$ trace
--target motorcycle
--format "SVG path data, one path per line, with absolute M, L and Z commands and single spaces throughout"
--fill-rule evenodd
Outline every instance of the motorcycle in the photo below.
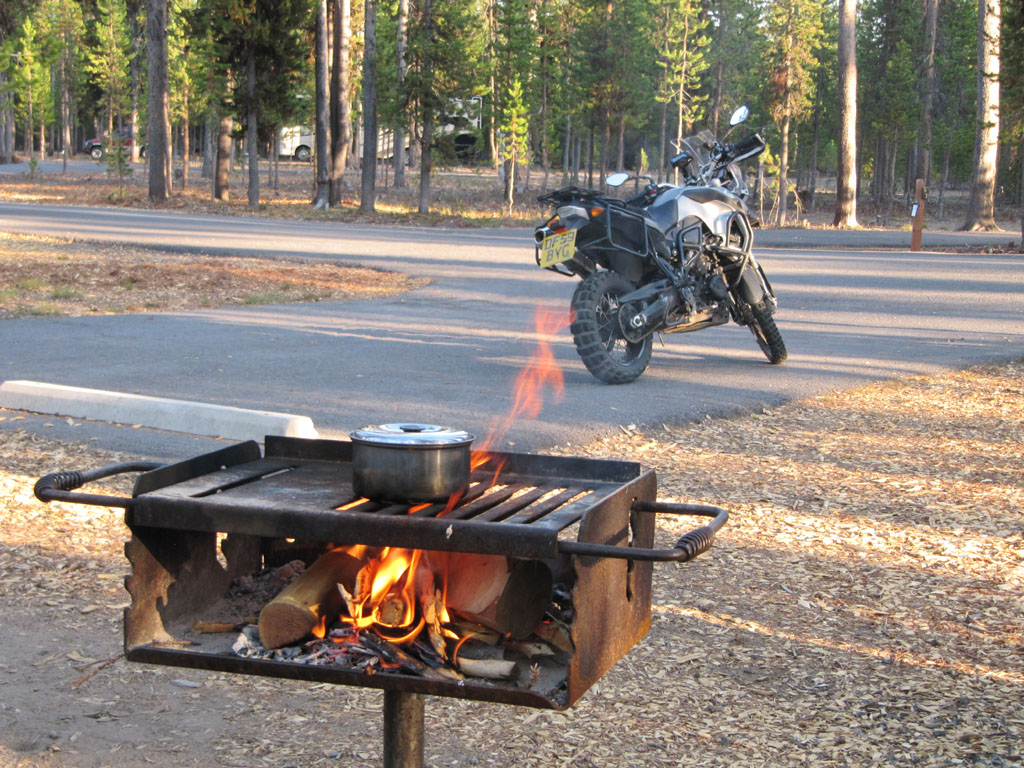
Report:
M 639 192 L 624 200 L 573 186 L 542 195 L 537 201 L 554 208 L 556 213 L 535 229 L 537 266 L 565 275 L 583 278 L 573 294 L 571 331 L 578 354 L 594 377 L 611 384 L 629 383 L 644 373 L 651 358 L 654 334 L 692 332 L 734 321 L 749 328 L 770 364 L 781 364 L 788 354 L 773 317 L 778 304 L 772 286 L 753 254 L 752 220 L 744 200 L 750 193 L 737 163 L 762 153 L 766 142 L 757 131 L 734 144 L 721 142 L 706 130 L 682 140 L 670 162 L 682 175 L 682 184 L 656 184 L 651 177 L 617 173 L 606 178 L 606 185 L 617 188 L 634 179 Z M 742 106 L 731 115 L 730 127 L 744 122 L 750 112 Z

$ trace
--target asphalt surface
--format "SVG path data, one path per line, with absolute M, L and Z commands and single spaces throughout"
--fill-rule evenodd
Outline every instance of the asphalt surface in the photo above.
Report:
M 446 424 L 485 436 L 513 407 L 515 378 L 537 350 L 535 315 L 539 307 L 565 315 L 576 281 L 535 268 L 530 230 L 455 230 L 348 225 L 107 209 L 1 204 L 0 230 L 140 244 L 191 251 L 328 258 L 432 278 L 430 286 L 391 299 L 100 317 L 8 319 L 1 323 L 0 380 L 21 379 L 308 415 L 325 437 L 339 437 L 362 425 L 400 420 Z M 778 324 L 791 354 L 785 366 L 768 366 L 747 329 L 732 325 L 663 338 L 644 377 L 627 386 L 607 386 L 592 378 L 577 357 L 567 329 L 550 336 L 554 355 L 564 374 L 564 392 L 547 391 L 540 417 L 517 419 L 497 446 L 518 451 L 581 444 L 634 425 L 650 427 L 771 407 L 795 399 L 877 380 L 1024 356 L 1024 257 L 1019 255 L 906 252 L 910 232 L 836 232 L 825 230 L 766 230 L 757 233 L 758 255 L 780 298 Z M 158 458 L 182 458 L 211 443 L 182 435 L 26 416 L 25 421 L 0 421 L 0 429 L 23 425 L 63 439 L 93 439 L 100 445 Z M 925 248 L 983 246 L 1019 240 L 1020 234 L 925 233 Z

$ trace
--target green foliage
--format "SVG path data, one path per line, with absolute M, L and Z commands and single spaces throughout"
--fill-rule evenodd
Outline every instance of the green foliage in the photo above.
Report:
M 817 62 L 816 49 L 822 33 L 821 0 L 779 0 L 767 6 L 765 20 L 766 48 L 768 71 L 767 92 L 771 113 L 778 122 L 784 114 L 798 119 L 805 115 L 813 100 Z
M 241 118 L 249 112 L 250 100 L 247 91 L 246 65 L 251 55 L 255 59 L 256 81 L 252 106 L 257 110 L 260 126 L 266 130 L 261 138 L 268 141 L 271 128 L 290 123 L 299 109 L 300 73 L 308 63 L 309 48 L 306 36 L 312 28 L 311 6 L 307 0 L 201 0 L 196 16 L 198 24 L 209 24 L 210 32 L 206 52 L 214 61 L 209 63 L 214 72 L 207 80 L 220 86 L 219 98 L 222 104 L 232 110 Z M 245 120 L 240 118 L 238 128 L 240 135 L 245 133 Z
M 396 65 L 396 0 L 379 3 L 378 26 L 380 123 L 388 128 L 420 121 L 423 107 L 439 118 L 479 96 L 485 112 L 482 138 L 497 137 L 495 160 L 539 158 L 552 167 L 560 165 L 568 147 L 582 146 L 584 163 L 593 138 L 595 169 L 616 161 L 620 129 L 627 165 L 662 163 L 656 149 L 664 114 L 667 135 L 687 133 L 719 114 L 719 133 L 730 110 L 743 102 L 751 106 L 750 126 L 760 127 L 787 113 L 801 163 L 809 163 L 814 125 L 819 126 L 819 168 L 835 164 L 836 0 L 433 0 L 431 33 L 421 23 L 423 0 L 410 0 L 406 81 L 400 84 Z M 227 107 L 243 132 L 247 107 L 245 62 L 254 55 L 258 74 L 255 101 L 263 142 L 280 125 L 309 122 L 312 103 L 311 0 L 167 0 L 171 120 L 193 120 Z M 0 0 L 0 99 L 14 98 L 20 141 L 31 111 L 34 134 L 61 119 L 61 84 L 66 81 L 79 123 L 88 127 L 99 116 L 105 134 L 126 117 L 130 95 L 131 19 L 141 16 L 144 0 Z M 861 0 L 858 21 L 860 171 L 901 166 L 915 143 L 922 112 L 923 14 L 920 0 Z M 939 175 L 947 157 L 953 181 L 969 179 L 974 134 L 977 0 L 942 0 L 939 5 L 933 139 L 935 172 Z M 1012 168 L 1019 168 L 1024 121 L 1024 0 L 1003 0 L 1001 139 L 1010 147 Z M 353 92 L 358 90 L 362 3 L 354 2 Z M 438 118 L 433 147 L 452 141 Z M 1002 180 L 1009 186 L 1021 183 L 1016 170 Z
M 97 38 L 95 44 L 87 50 L 85 69 L 93 83 L 102 93 L 107 111 L 106 117 L 108 132 L 112 132 L 116 119 L 123 114 L 128 102 L 128 71 L 130 48 L 127 26 L 127 10 L 124 0 L 96 0 L 96 13 L 93 22 Z

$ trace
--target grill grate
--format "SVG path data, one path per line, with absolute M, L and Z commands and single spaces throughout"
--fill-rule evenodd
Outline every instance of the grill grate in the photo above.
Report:
M 643 474 L 639 463 L 496 452 L 487 464 L 472 473 L 470 489 L 451 509 L 446 503 L 412 505 L 379 503 L 357 498 L 352 491 L 351 442 L 267 437 L 264 456 L 255 442 L 245 443 L 145 474 L 137 482 L 129 521 L 131 525 L 228 532 L 236 531 L 274 537 L 304 537 L 327 541 L 506 554 L 527 557 L 552 557 L 556 552 L 558 533 L 580 521 L 588 512 Z

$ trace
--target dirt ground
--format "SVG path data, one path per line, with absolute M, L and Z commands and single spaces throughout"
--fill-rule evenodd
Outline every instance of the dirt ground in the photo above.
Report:
M 998 768 L 1024 765 L 1024 598 L 1024 359 L 931 377 L 914 378 L 829 394 L 755 415 L 644 429 L 625 424 L 617 437 L 554 451 L 637 461 L 658 473 L 660 500 L 714 503 L 733 514 L 712 550 L 690 565 L 656 565 L 651 633 L 564 714 L 430 697 L 425 708 L 427 766 L 513 766 L 520 768 L 676 768 L 680 766 L 980 766 Z M 140 768 L 144 766 L 268 768 L 381 765 L 382 696 L 378 691 L 131 664 L 120 658 L 127 530 L 117 509 L 35 501 L 31 486 L 40 475 L 59 469 L 88 469 L 131 458 L 104 453 L 90 446 L 88 422 L 76 422 L 83 439 L 67 445 L 18 429 L 19 413 L 0 413 L 0 560 L 0 766 L 7 768 Z M 185 295 L 173 278 L 186 258 L 61 242 L 0 239 L 0 269 L 26 269 L 0 298 L 0 319 L 17 314 L 130 311 L 133 306 L 185 309 Z M 332 299 L 346 297 L 342 284 L 374 290 L 403 288 L 398 276 L 323 274 L 320 266 L 302 262 L 286 287 L 270 283 L 281 265 L 241 264 L 189 294 L 207 307 L 274 293 L 276 300 L 313 300 L 329 281 Z M 671 546 L 688 526 L 668 518 L 659 521 L 659 546 Z M 213 267 L 195 256 L 196 274 Z M 102 486 L 126 494 L 124 482 Z
M 401 274 L 329 261 L 277 258 L 235 258 L 208 256 L 201 254 L 173 254 L 126 245 L 81 243 L 58 239 L 0 233 L 0 318 L 27 315 L 41 316 L 128 313 L 213 307 L 378 297 L 403 292 L 424 283 Z
M 823 396 L 760 414 L 645 431 L 623 425 L 621 436 L 563 452 L 635 460 L 658 471 L 660 499 L 723 504 L 733 516 L 712 550 L 692 564 L 655 566 L 652 632 L 566 714 L 428 697 L 426 708 L 426 765 L 609 768 L 700 766 L 1022 766 L 1024 670 L 1024 473 L 1019 462 L 1024 444 L 1024 360 L 929 377 L 914 378 Z M 376 691 L 131 664 L 119 658 L 126 530 L 119 510 L 35 501 L 31 488 L 38 475 L 57 469 L 92 468 L 123 458 L 98 452 L 84 442 L 64 445 L 21 431 L 6 431 L 0 451 L 0 682 L 0 765 L 48 768 L 372 766 L 381 764 L 382 696 Z M 669 547 L 687 526 L 661 518 L 658 543 Z

